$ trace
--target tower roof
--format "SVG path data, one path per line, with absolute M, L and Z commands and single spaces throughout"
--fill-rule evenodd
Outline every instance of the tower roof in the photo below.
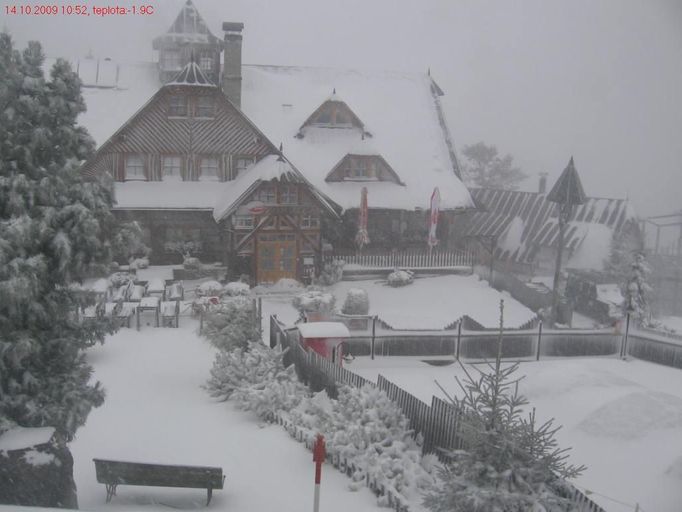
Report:
M 562 173 L 550 192 L 547 196 L 547 201 L 563 204 L 579 205 L 585 203 L 586 199 L 585 193 L 578 174 L 574 165 L 573 157 L 571 157 L 569 163 Z
M 187 0 L 181 9 L 176 19 L 169 29 L 166 34 L 156 37 L 153 42 L 154 49 L 159 49 L 168 43 L 187 44 L 195 43 L 220 44 L 221 40 L 212 34 L 198 10 L 191 0 Z
M 202 86 L 216 87 L 205 75 L 199 66 L 192 60 L 187 63 L 183 69 L 169 82 L 165 85 L 179 86 L 177 85 Z

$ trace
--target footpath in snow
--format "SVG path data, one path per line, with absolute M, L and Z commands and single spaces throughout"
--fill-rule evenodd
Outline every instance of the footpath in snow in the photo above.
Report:
M 132 510 L 205 509 L 206 490 L 120 486 L 111 503 L 105 504 L 105 486 L 96 482 L 93 458 L 190 465 L 221 466 L 226 476 L 224 491 L 215 491 L 209 509 L 236 512 L 262 511 L 295 512 L 312 509 L 314 467 L 311 454 L 277 425 L 262 425 L 251 415 L 237 410 L 229 403 L 215 402 L 201 387 L 207 379 L 215 351 L 206 341 L 195 334 L 197 323 L 183 316 L 180 329 L 143 327 L 141 332 L 125 328 L 88 352 L 88 359 L 95 369 L 94 378 L 102 382 L 108 392 L 104 406 L 94 410 L 71 444 L 80 509 L 105 511 Z M 324 465 L 320 508 L 326 512 L 374 511 L 378 509 L 375 498 L 366 488 L 353 493 L 347 489 L 350 480 L 329 465 Z

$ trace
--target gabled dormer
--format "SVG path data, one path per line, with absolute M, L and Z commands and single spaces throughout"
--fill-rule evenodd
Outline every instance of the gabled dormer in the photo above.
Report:
M 311 127 L 329 129 L 334 129 L 357 130 L 362 137 L 371 135 L 367 130 L 364 124 L 348 105 L 348 104 L 339 97 L 334 89 L 332 95 L 323 102 L 308 118 L 301 126 L 297 135 L 298 138 L 304 138 L 306 128 Z
M 329 172 L 325 179 L 328 182 L 337 182 L 360 181 L 364 182 L 373 181 L 390 182 L 400 185 L 404 185 L 397 174 L 382 156 L 377 154 L 359 154 L 349 153 Z

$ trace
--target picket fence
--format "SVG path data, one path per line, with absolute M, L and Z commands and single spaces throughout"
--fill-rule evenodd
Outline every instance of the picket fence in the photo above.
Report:
M 443 461 L 447 460 L 449 451 L 466 448 L 461 433 L 462 422 L 461 411 L 453 404 L 433 396 L 431 406 L 424 402 L 379 374 L 376 384 L 319 355 L 313 351 L 305 350 L 299 342 L 296 331 L 284 330 L 281 324 L 271 316 L 271 346 L 277 339 L 282 349 L 288 349 L 285 355 L 285 364 L 294 364 L 299 379 L 317 391 L 325 389 L 331 397 L 336 396 L 336 387 L 340 384 L 356 387 L 368 386 L 377 387 L 386 392 L 389 397 L 401 410 L 408 419 L 416 439 L 421 442 L 423 454 L 434 453 Z M 575 512 L 607 512 L 591 500 L 577 488 L 570 486 L 569 498 L 576 507 Z M 399 500 L 400 504 L 393 507 L 396 511 L 401 512 L 409 510 L 407 505 Z M 382 490 L 375 488 L 375 492 L 384 495 Z M 397 498 L 391 495 L 390 499 Z
M 382 253 L 335 253 L 325 258 L 327 262 L 336 259 L 343 260 L 346 265 L 356 265 L 364 267 L 382 269 L 407 268 L 411 269 L 440 268 L 472 267 L 474 262 L 473 254 L 469 251 L 451 250 L 441 250 L 435 249 L 431 251 L 409 251 L 394 251 Z

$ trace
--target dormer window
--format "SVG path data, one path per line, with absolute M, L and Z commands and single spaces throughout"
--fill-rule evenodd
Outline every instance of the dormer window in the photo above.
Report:
M 344 157 L 330 172 L 325 179 L 328 182 L 357 181 L 385 181 L 403 185 L 398 175 L 380 155 L 363 155 L 349 154 Z
M 199 65 L 202 71 L 208 72 L 212 71 L 213 67 L 213 53 L 209 51 L 203 51 L 200 55 L 199 61 Z
M 210 96 L 199 96 L 197 99 L 196 116 L 200 118 L 213 118 L 215 113 L 215 105 L 214 98 Z
M 297 137 L 301 138 L 304 137 L 304 128 L 309 127 L 348 129 L 359 129 L 363 135 L 370 135 L 365 128 L 363 123 L 347 104 L 343 101 L 334 93 L 331 97 L 319 106 L 317 110 L 310 115 L 300 128 Z
M 128 181 L 136 180 L 141 181 L 146 180 L 146 176 L 144 166 L 144 162 L 143 158 L 139 155 L 127 155 L 125 161 L 125 180 Z
M 169 117 L 187 117 L 187 97 L 182 95 L 173 95 L 169 97 L 168 112 Z
M 162 62 L 162 66 L 164 70 L 169 71 L 179 71 L 182 67 L 182 61 L 180 52 L 176 50 L 165 50 L 163 53 Z

